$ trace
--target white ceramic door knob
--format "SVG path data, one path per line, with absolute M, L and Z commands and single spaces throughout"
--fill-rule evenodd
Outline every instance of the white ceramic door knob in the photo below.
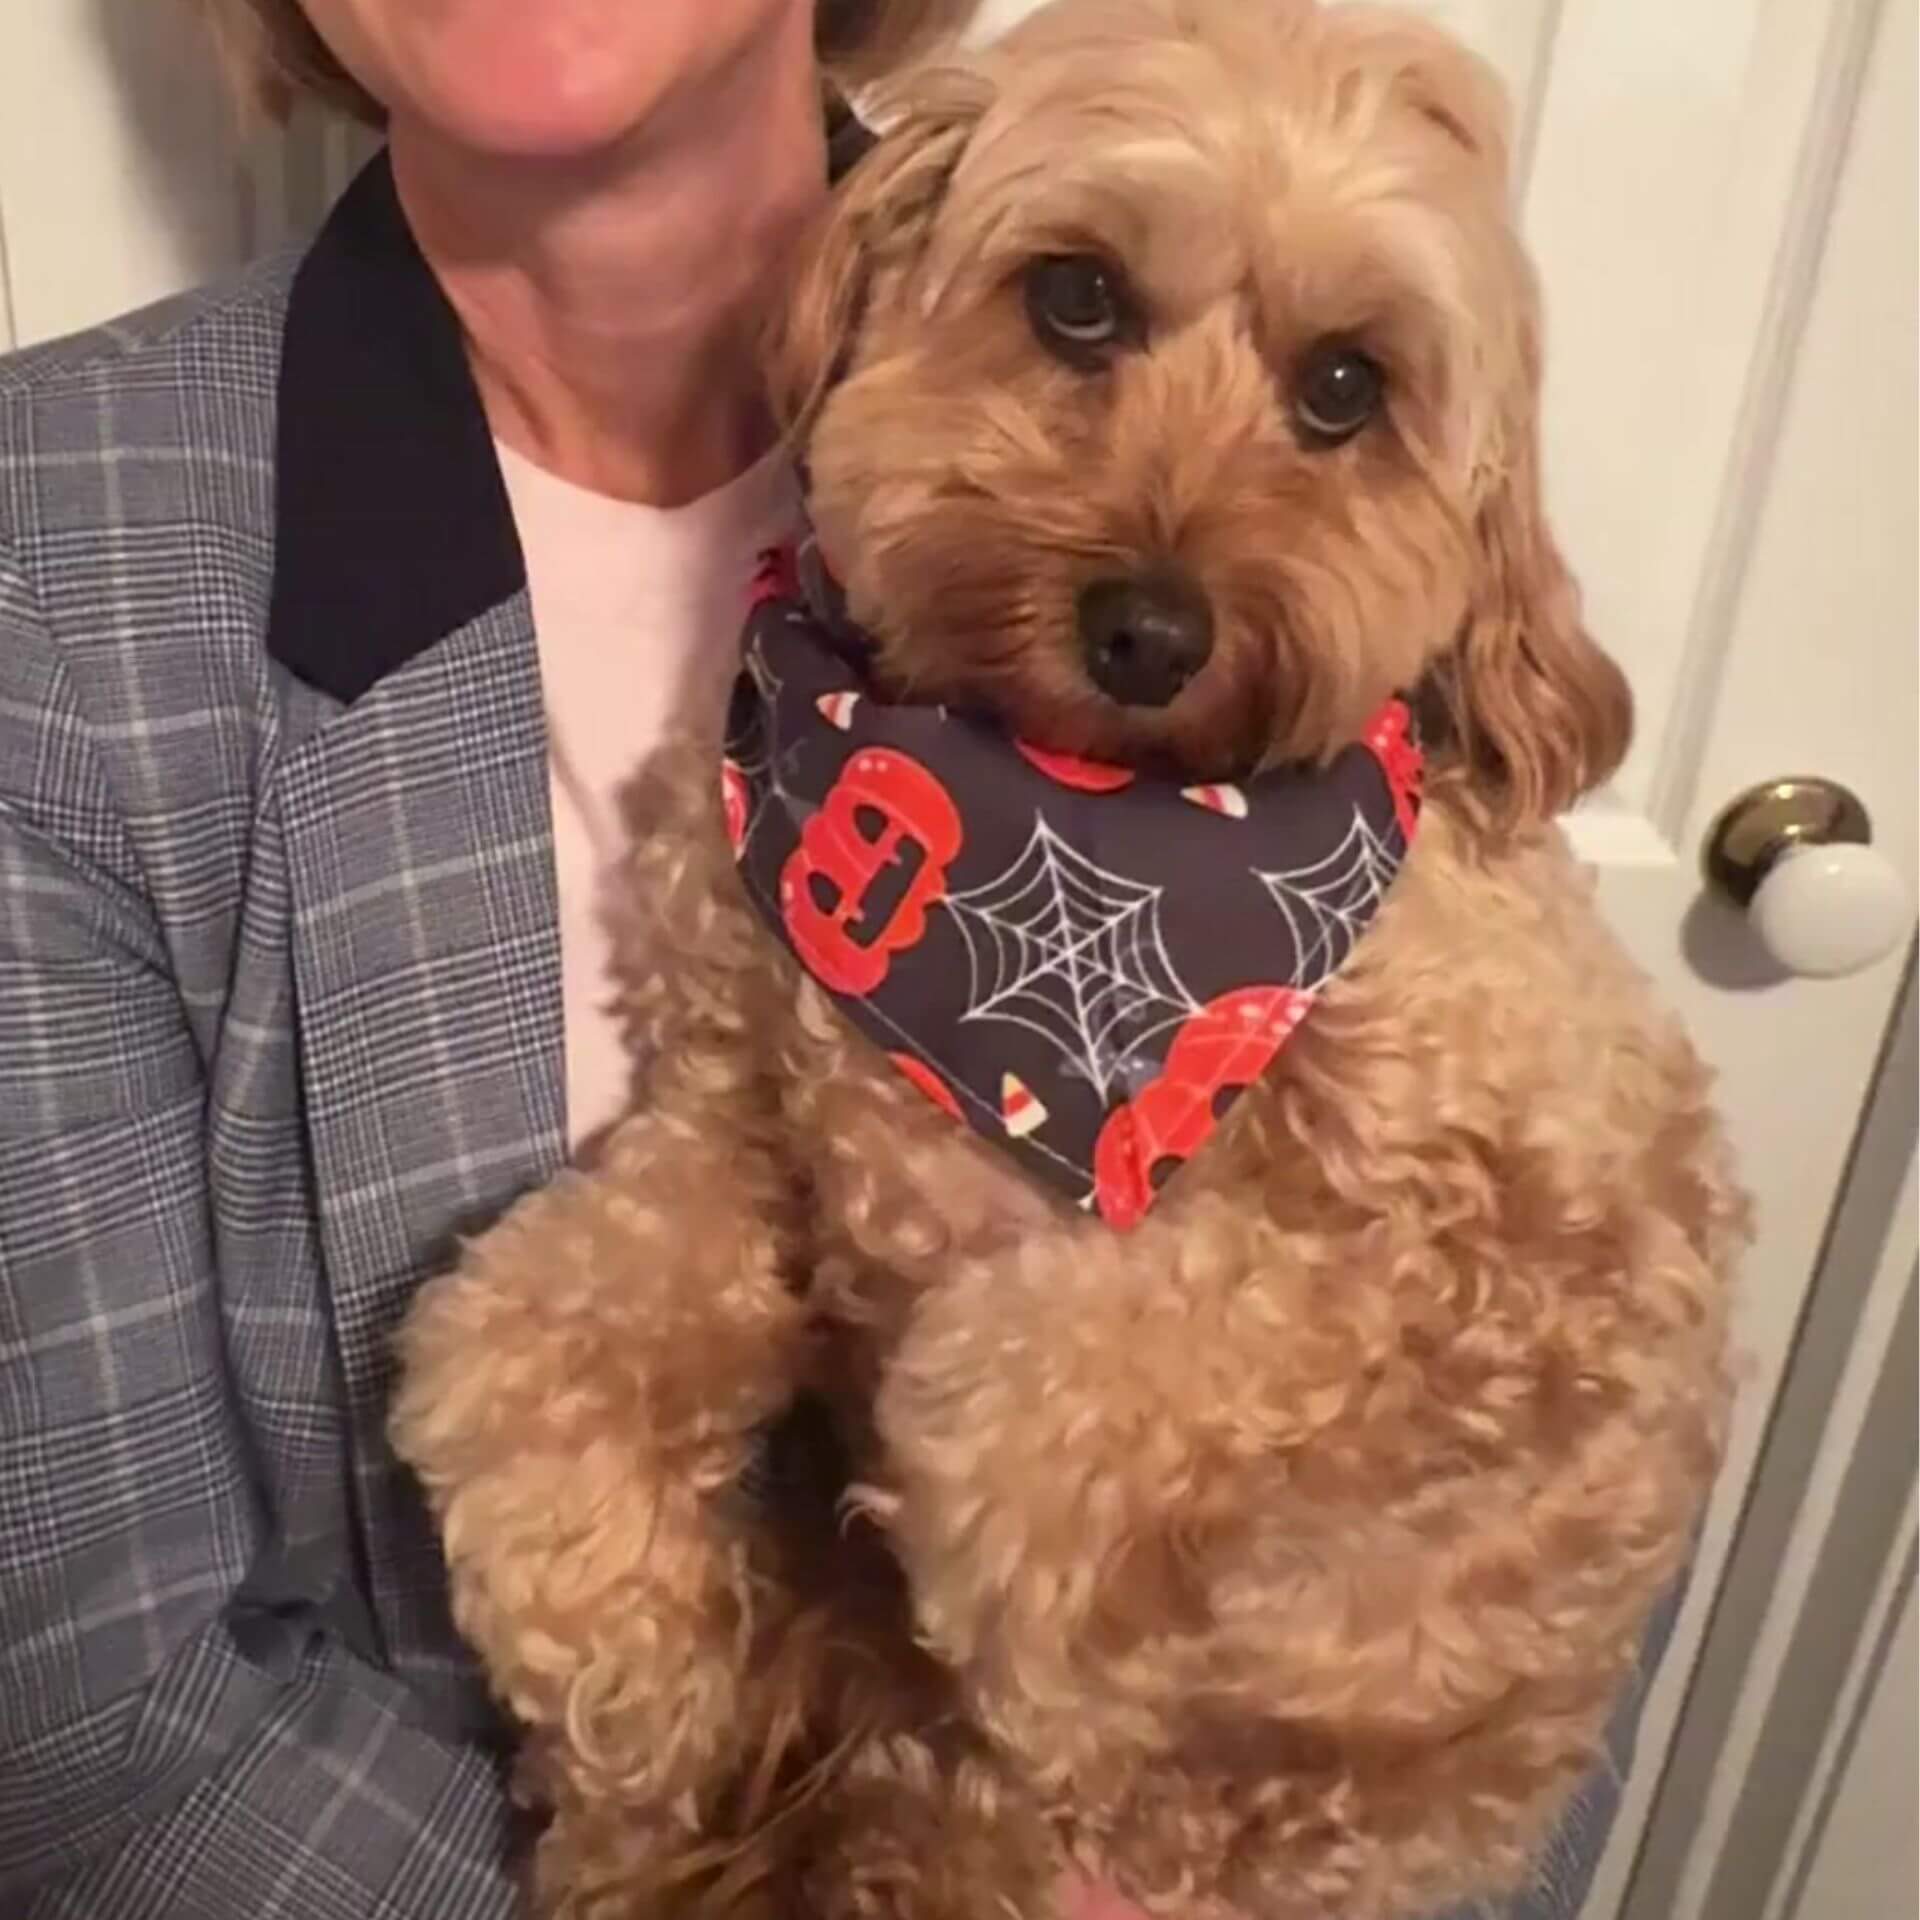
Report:
M 1749 918 L 1761 942 L 1778 964 L 1794 975 L 1835 978 L 1859 971 L 1889 954 L 1909 931 L 1913 915 L 1905 887 L 1889 862 L 1870 846 L 1839 844 L 1828 846 L 1800 846 L 1783 851 L 1763 879 L 1748 908 Z
M 1706 840 L 1703 865 L 1711 889 L 1725 900 L 1744 909 L 1761 944 L 1780 967 L 1797 977 L 1830 978 L 1858 972 L 1879 961 L 1910 937 L 1915 913 L 1908 886 L 1892 864 L 1871 845 L 1871 824 L 1864 807 L 1849 790 L 1824 780 L 1804 778 L 1771 782 L 1742 794 L 1720 814 Z

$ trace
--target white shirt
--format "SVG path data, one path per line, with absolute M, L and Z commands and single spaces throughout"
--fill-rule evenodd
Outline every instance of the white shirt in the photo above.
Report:
M 660 509 L 599 495 L 550 474 L 502 443 L 496 448 L 526 563 L 547 719 L 563 987 L 568 1134 L 576 1152 L 627 1109 L 631 1068 L 613 1012 L 612 946 L 601 905 L 624 848 L 619 796 L 668 733 L 693 724 L 719 732 L 757 554 L 791 532 L 797 503 L 789 467 L 777 453 L 717 490 L 680 508 Z

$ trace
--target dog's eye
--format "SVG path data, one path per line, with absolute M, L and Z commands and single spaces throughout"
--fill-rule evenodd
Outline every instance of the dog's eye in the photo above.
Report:
M 1096 361 L 1107 348 L 1136 342 L 1140 332 L 1138 316 L 1118 270 L 1094 254 L 1045 256 L 1029 264 L 1024 281 L 1027 311 L 1036 335 L 1052 350 L 1078 365 Z
M 1315 449 L 1332 448 L 1354 437 L 1378 412 L 1385 393 L 1385 377 L 1379 365 L 1363 352 L 1343 343 L 1325 343 L 1309 353 L 1297 372 L 1293 397 L 1294 416 L 1304 442 Z

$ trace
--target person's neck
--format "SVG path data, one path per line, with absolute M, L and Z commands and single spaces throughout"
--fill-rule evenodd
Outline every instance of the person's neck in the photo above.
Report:
M 693 95 L 665 103 L 622 151 L 579 161 L 498 160 L 442 146 L 426 130 L 396 124 L 391 137 L 396 184 L 416 238 L 460 318 L 488 419 L 497 437 L 554 474 L 601 493 L 667 507 L 694 499 L 744 471 L 773 441 L 758 370 L 758 340 L 783 252 L 825 190 L 824 131 L 810 45 L 784 46 L 771 34 Z M 803 29 L 811 9 L 793 8 Z

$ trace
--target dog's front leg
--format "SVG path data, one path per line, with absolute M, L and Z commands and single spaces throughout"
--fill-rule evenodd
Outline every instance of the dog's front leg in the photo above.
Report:
M 718 1785 L 752 1730 L 745 1684 L 749 1638 L 782 1597 L 757 1562 L 749 1516 L 733 1491 L 762 1425 L 788 1401 L 794 1379 L 800 1319 L 782 1259 L 787 1177 L 755 1130 L 750 1088 L 693 1098 L 672 1086 L 611 1138 L 603 1164 L 532 1195 L 472 1247 L 456 1270 L 425 1287 L 403 1335 L 404 1377 L 392 1425 L 398 1450 L 421 1474 L 443 1533 L 458 1625 L 484 1658 L 494 1689 L 528 1730 L 533 1792 L 556 1813 L 536 1868 L 540 1912 L 612 1919 L 679 1911 L 660 1882 L 673 1858 L 699 1836 L 702 1789 Z
M 1483 1253 L 1478 1295 L 1421 1243 L 1388 1262 L 1357 1241 L 1289 1241 L 1205 1198 L 1128 1238 L 1068 1227 L 988 1260 L 955 1262 L 948 1285 L 926 1294 L 890 1364 L 879 1413 L 890 1483 L 886 1514 L 929 1645 L 958 1671 L 977 1719 L 1070 1835 L 1085 1864 L 1159 1914 L 1268 1920 L 1394 1920 L 1518 1882 L 1588 1764 L 1649 1606 L 1679 1563 L 1710 1455 L 1699 1334 L 1685 1309 L 1692 1256 L 1676 1236 L 1658 1247 L 1673 1284 L 1638 1289 L 1672 1314 L 1615 1312 L 1608 1346 L 1585 1342 L 1593 1387 L 1555 1396 L 1550 1363 L 1531 1384 L 1525 1347 L 1463 1412 L 1451 1393 L 1487 1307 L 1448 1334 L 1423 1302 L 1483 1299 L 1497 1279 Z M 1356 1277 L 1391 1270 L 1406 1298 Z

